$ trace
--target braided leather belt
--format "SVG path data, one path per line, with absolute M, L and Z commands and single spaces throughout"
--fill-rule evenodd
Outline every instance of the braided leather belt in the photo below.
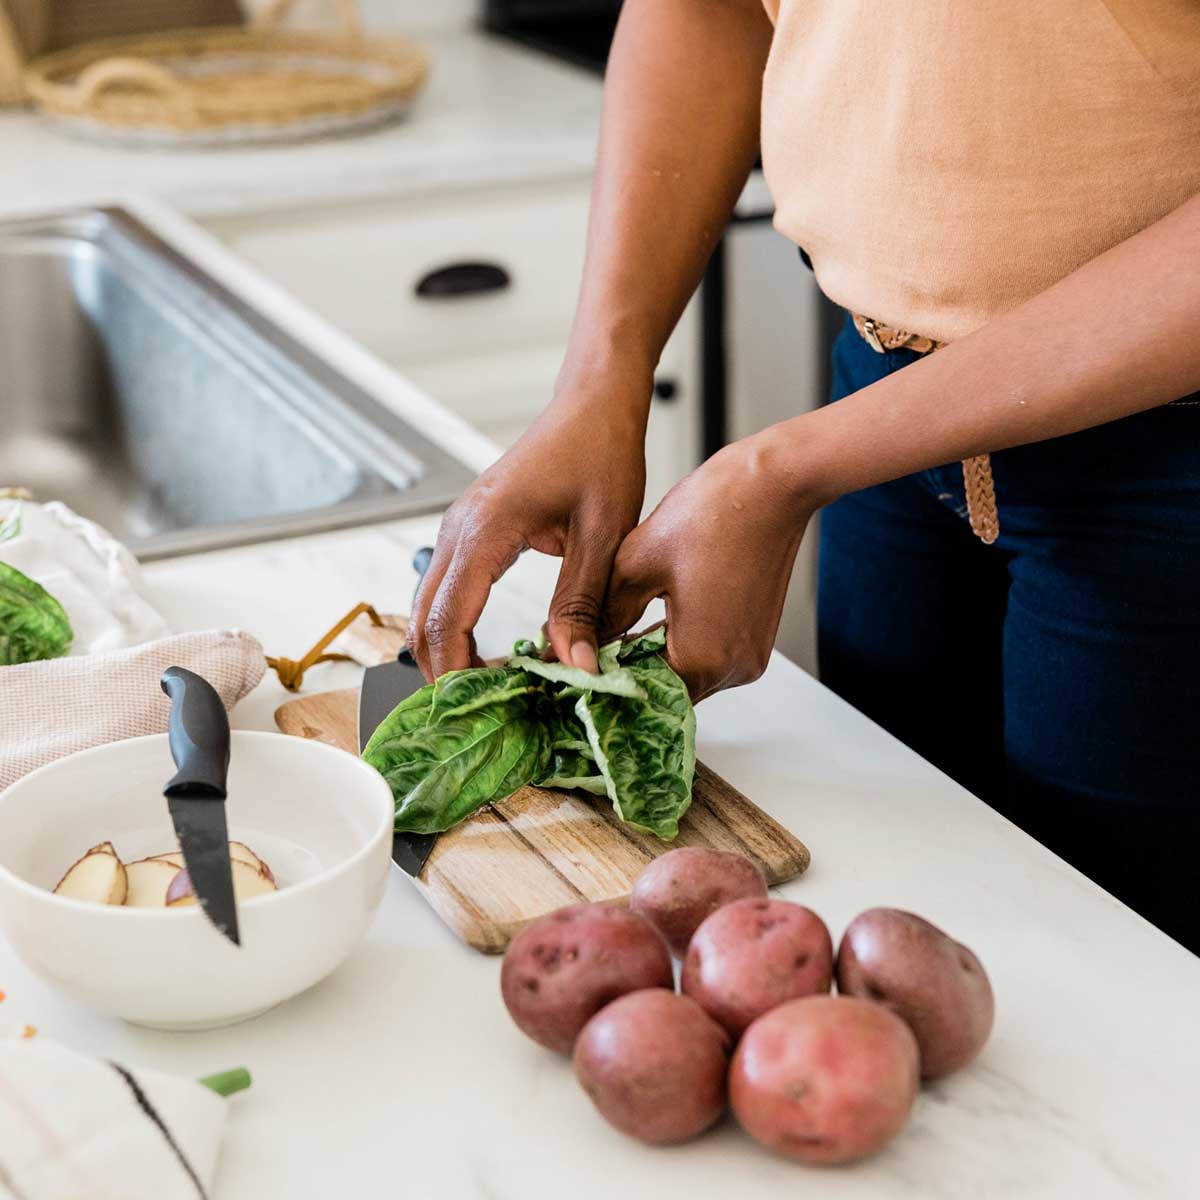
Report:
M 999 521 L 989 454 L 982 454 L 963 460 L 962 465 L 965 493 L 971 530 L 984 542 L 990 544 L 996 541 L 999 533 Z M 910 333 L 857 314 L 851 314 L 854 326 L 865 342 L 878 353 L 899 349 L 906 349 L 921 355 L 934 352 L 947 344 L 919 335 Z

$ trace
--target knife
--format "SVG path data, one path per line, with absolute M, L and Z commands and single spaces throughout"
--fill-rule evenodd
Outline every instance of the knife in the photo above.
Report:
M 240 944 L 225 808 L 227 774 L 230 756 L 230 730 L 226 711 L 218 694 L 204 678 L 186 669 L 172 665 L 161 675 L 161 686 L 172 702 L 168 731 L 170 748 L 178 773 L 163 788 L 195 897 L 211 923 L 236 946 Z
M 400 702 L 420 689 L 426 682 L 409 649 L 404 646 L 395 660 L 367 668 L 362 681 L 358 713 L 358 733 L 360 754 L 377 727 Z M 393 839 L 392 859 L 411 877 L 418 877 L 432 851 L 437 835 L 405 832 L 396 832 Z M 418 588 L 433 556 L 432 547 L 421 547 L 414 556 L 412 564 L 418 576 Z

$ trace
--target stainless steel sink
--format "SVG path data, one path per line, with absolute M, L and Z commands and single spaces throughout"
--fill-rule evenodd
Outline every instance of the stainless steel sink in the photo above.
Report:
M 461 492 L 471 475 L 454 459 L 179 255 L 121 209 L 94 209 L 35 220 L 0 222 L 0 487 L 24 486 L 41 499 L 58 499 L 101 523 L 147 559 L 439 510 Z

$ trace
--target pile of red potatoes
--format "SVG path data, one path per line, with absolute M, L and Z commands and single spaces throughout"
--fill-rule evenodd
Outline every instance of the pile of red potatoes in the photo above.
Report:
M 718 1121 L 728 1105 L 743 1128 L 761 1144 L 804 1163 L 842 1163 L 866 1156 L 899 1133 L 910 1114 L 921 1079 L 939 1079 L 974 1059 L 993 1027 L 994 1003 L 988 976 L 973 952 L 918 915 L 877 907 L 860 914 L 845 931 L 836 953 L 826 923 L 807 907 L 770 898 L 758 866 L 738 854 L 686 847 L 660 856 L 639 875 L 628 908 L 586 904 L 559 909 L 521 931 L 506 951 L 501 980 L 503 999 L 517 1027 L 539 1044 L 573 1058 L 576 1076 L 600 1113 L 618 1130 L 651 1144 L 676 1143 L 696 1136 Z M 682 959 L 680 992 L 675 992 L 672 953 Z

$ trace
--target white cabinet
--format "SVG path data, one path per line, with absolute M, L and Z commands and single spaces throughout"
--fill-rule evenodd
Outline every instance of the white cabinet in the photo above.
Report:
M 209 226 L 237 251 L 389 362 L 406 362 L 564 340 L 568 329 L 583 258 L 587 209 L 586 189 L 574 186 L 502 189 L 444 197 L 436 195 L 387 204 L 342 205 L 212 222 Z M 422 282 L 443 268 L 470 263 L 495 266 L 508 280 L 496 290 L 447 296 L 417 294 Z
M 549 399 L 565 346 L 583 265 L 588 202 L 586 179 L 413 197 L 404 201 L 307 208 L 210 220 L 210 229 L 286 289 L 504 446 L 512 443 Z M 648 440 L 648 502 L 653 503 L 699 460 L 698 318 L 692 306 L 664 353 L 658 377 L 668 397 L 655 400 Z

